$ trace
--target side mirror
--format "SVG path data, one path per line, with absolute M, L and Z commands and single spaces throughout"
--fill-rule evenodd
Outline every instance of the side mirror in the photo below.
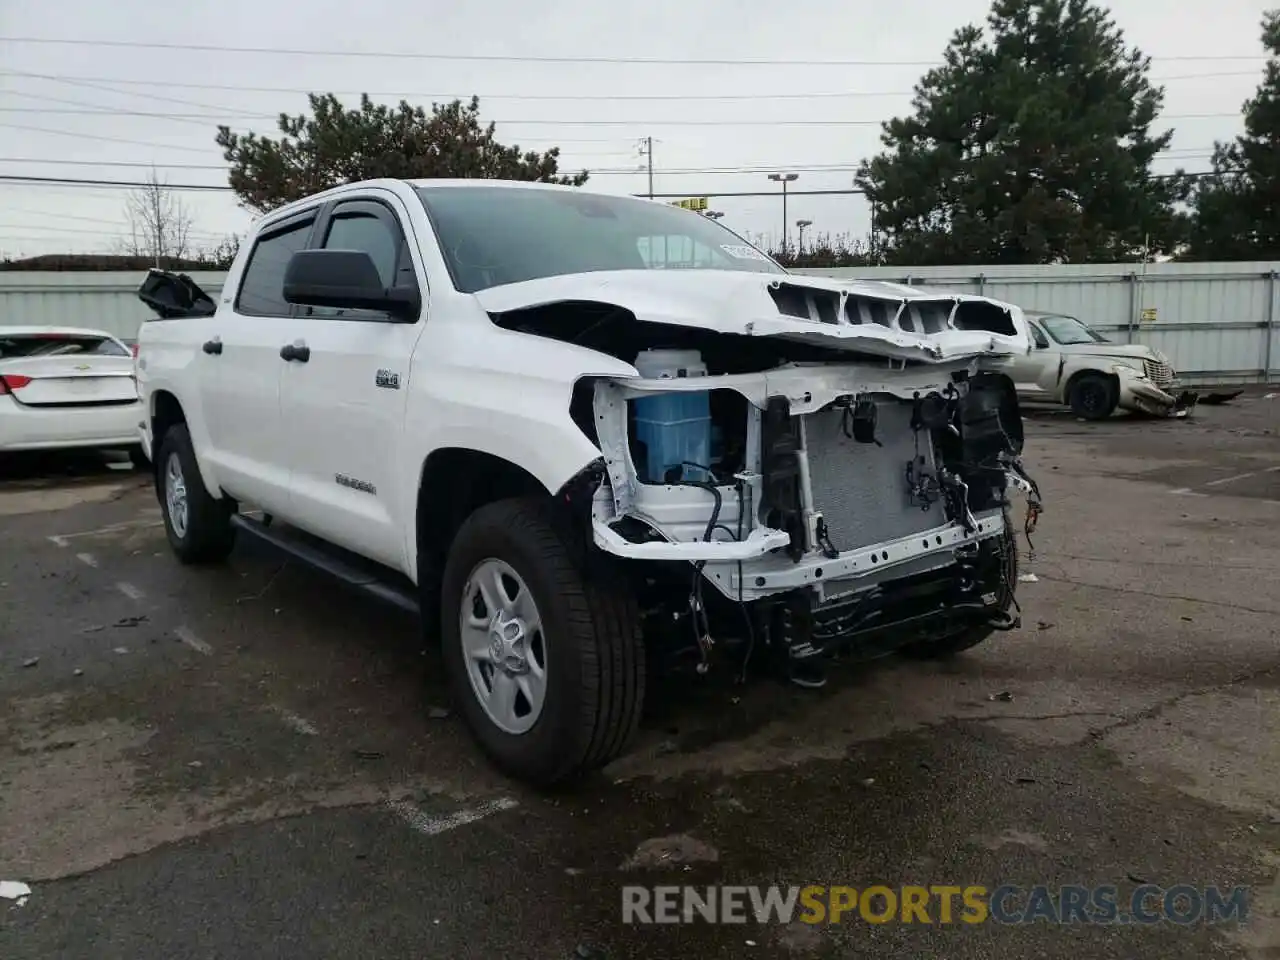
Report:
M 285 271 L 283 286 L 283 299 L 292 304 L 347 309 L 386 311 L 398 322 L 416 322 L 421 309 L 421 295 L 416 285 L 384 286 L 379 273 L 370 255 L 363 251 L 326 249 L 301 250 L 292 255 Z

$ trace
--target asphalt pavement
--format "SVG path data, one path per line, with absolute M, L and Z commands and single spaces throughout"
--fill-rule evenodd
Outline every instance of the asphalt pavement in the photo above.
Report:
M 1051 411 L 1028 418 L 1028 462 L 1047 499 L 1019 595 L 1024 624 L 946 665 L 892 659 L 842 670 L 816 693 L 762 681 L 742 688 L 726 672 L 671 678 L 656 689 L 635 750 L 577 789 L 538 795 L 494 773 L 448 709 L 437 652 L 424 648 L 412 618 L 341 590 L 323 576 L 243 541 L 225 567 L 185 569 L 170 557 L 147 478 L 116 465 L 0 464 L 0 880 L 28 883 L 26 901 L 0 899 L 0 958 L 527 958 L 945 957 L 950 958 L 1280 958 L 1280 449 L 1280 398 L 1256 391 L 1176 422 L 1125 418 L 1090 425 Z M 1245 924 L 869 923 L 854 911 L 839 923 L 623 924 L 624 885 L 729 885 L 1118 886 L 1122 895 L 1139 884 L 1250 887 Z

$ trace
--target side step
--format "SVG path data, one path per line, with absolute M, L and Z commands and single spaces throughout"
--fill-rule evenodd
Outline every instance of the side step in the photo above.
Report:
M 268 526 L 253 518 L 240 514 L 232 516 L 232 525 L 260 540 L 376 599 L 392 604 L 410 613 L 418 614 L 420 610 L 415 591 L 411 583 L 400 574 L 302 533 L 276 524 Z

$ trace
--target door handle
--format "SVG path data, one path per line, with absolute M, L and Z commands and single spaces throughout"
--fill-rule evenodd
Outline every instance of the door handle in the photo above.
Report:
M 212 355 L 220 355 L 223 351 L 223 345 L 219 338 L 215 338 L 204 342 L 202 349 L 204 353 Z
M 308 361 L 310 356 L 310 350 L 308 346 L 303 343 L 296 343 L 294 344 L 287 344 L 281 347 L 280 352 L 281 358 L 287 361 L 295 361 L 304 363 Z

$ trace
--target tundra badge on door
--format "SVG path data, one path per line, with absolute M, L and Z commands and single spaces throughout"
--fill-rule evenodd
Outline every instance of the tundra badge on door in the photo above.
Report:
M 378 369 L 375 376 L 375 386 L 388 389 L 400 389 L 400 377 L 399 373 L 384 369 Z

